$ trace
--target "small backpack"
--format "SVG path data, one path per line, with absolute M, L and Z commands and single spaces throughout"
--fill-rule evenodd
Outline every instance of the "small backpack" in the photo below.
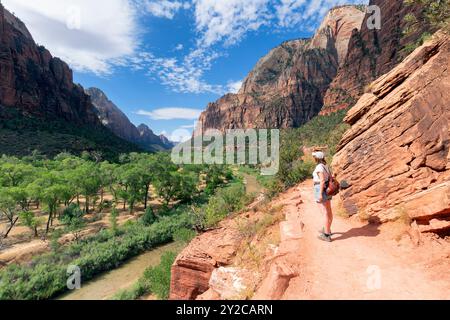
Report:
M 328 178 L 329 178 L 327 182 L 326 194 L 329 196 L 335 196 L 339 193 L 340 189 L 340 184 L 329 170 L 327 170 L 327 168 L 324 164 L 324 169 L 326 170 L 328 174 Z

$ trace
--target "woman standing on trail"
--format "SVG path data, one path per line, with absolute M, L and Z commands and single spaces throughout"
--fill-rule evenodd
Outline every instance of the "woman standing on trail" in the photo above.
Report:
M 317 165 L 313 173 L 314 189 L 314 197 L 319 207 L 319 209 L 323 215 L 325 219 L 324 224 L 324 228 L 320 232 L 319 239 L 328 242 L 332 242 L 331 235 L 332 237 L 331 227 L 333 220 L 333 215 L 331 205 L 331 201 L 332 197 L 328 196 L 326 191 L 332 175 L 330 170 L 325 159 L 325 155 L 322 151 L 318 151 L 313 153 L 314 159 Z

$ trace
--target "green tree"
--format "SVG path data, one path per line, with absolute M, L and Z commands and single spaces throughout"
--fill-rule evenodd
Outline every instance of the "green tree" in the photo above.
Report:
M 150 188 L 152 184 L 155 180 L 155 173 L 158 169 L 158 165 L 156 156 L 151 155 L 141 154 L 135 158 L 135 160 L 141 172 L 141 180 L 143 187 L 144 205 L 144 209 L 147 209 L 148 205 L 149 196 Z
M 34 237 L 38 237 L 38 228 L 44 223 L 41 217 L 36 217 L 34 213 L 29 211 L 24 211 L 19 214 L 21 224 L 29 228 L 34 233 Z
M 111 212 L 110 219 L 111 230 L 114 235 L 117 234 L 118 228 L 118 218 L 119 214 L 118 210 L 114 207 Z
M 2 163 L 0 163 L 0 182 L 2 186 L 12 187 L 16 187 L 20 185 L 26 178 L 32 175 L 33 171 L 33 167 L 30 165 L 22 163 L 19 159 L 12 157 L 2 157 Z
M 101 182 L 100 173 L 99 167 L 94 163 L 90 162 L 84 162 L 75 169 L 73 170 L 71 180 L 78 192 L 85 197 L 85 212 L 89 214 L 90 205 L 90 201 L 92 197 L 96 196 L 101 186 Z
M 409 14 L 406 16 L 406 20 L 409 24 L 408 28 L 409 27 L 416 28 L 418 23 L 422 23 L 424 22 L 431 25 L 433 27 L 439 29 L 444 29 L 444 31 L 449 31 L 450 15 L 450 0 L 404 0 L 404 2 L 407 6 L 411 6 L 415 5 L 419 6 L 423 9 L 419 14 L 421 16 L 414 16 L 413 14 Z M 425 21 L 419 21 L 422 16 Z
M 128 203 L 130 213 L 133 213 L 136 202 L 137 202 L 143 198 L 143 190 L 142 173 L 139 167 L 131 162 L 127 164 L 123 165 L 118 168 L 119 188 L 118 195 L 124 200 L 124 209 L 127 203 Z
M 76 241 L 78 242 L 80 235 L 80 231 L 86 226 L 86 222 L 84 218 L 84 213 L 76 204 L 71 204 L 69 207 L 65 208 L 61 217 L 61 221 L 65 226 L 68 231 L 73 234 Z
M 8 227 L 5 234 L 2 236 L 6 239 L 11 231 L 14 227 L 19 219 L 18 215 L 19 209 L 13 196 L 9 188 L 2 188 L 0 191 L 0 213 L 5 217 L 8 222 Z
M 100 172 L 101 186 L 101 201 L 103 201 L 103 195 L 104 189 L 108 190 L 112 193 L 114 203 L 117 204 L 118 200 L 117 188 L 116 185 L 118 181 L 118 174 L 117 176 L 118 170 L 116 164 L 112 164 L 108 162 L 102 162 L 99 167 Z
M 63 181 L 58 173 L 54 172 L 44 172 L 41 177 L 37 179 L 31 184 L 27 187 L 29 193 L 32 198 L 37 199 L 45 205 L 48 213 L 48 218 L 46 228 L 46 234 L 48 234 L 50 227 L 53 223 L 53 220 L 57 212 L 58 207 L 59 203 L 62 199 L 66 199 L 68 194 L 71 193 L 70 187 Z

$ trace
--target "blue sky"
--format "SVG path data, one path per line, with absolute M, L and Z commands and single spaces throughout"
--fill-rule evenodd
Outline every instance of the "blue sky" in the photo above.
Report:
M 97 87 L 104 91 L 112 101 L 118 105 L 136 125 L 144 122 L 157 133 L 164 133 L 170 137 L 174 132 L 191 131 L 196 118 L 207 105 L 225 93 L 237 91 L 241 82 L 261 57 L 285 40 L 310 36 L 330 7 L 341 4 L 366 2 L 349 0 L 127 0 L 2 0 L 3 4 L 25 22 L 36 41 L 67 62 L 74 70 L 74 80 L 85 87 Z

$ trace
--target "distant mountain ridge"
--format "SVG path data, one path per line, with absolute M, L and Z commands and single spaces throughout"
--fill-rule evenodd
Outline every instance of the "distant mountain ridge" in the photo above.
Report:
M 103 91 L 97 88 L 90 88 L 85 90 L 87 94 L 91 97 L 91 101 L 98 112 L 98 116 L 103 125 L 109 128 L 116 135 L 128 141 L 136 144 L 148 151 L 163 150 L 171 149 L 173 145 L 165 136 L 158 136 L 147 126 L 143 124 L 136 127 L 128 118 L 106 95 Z

